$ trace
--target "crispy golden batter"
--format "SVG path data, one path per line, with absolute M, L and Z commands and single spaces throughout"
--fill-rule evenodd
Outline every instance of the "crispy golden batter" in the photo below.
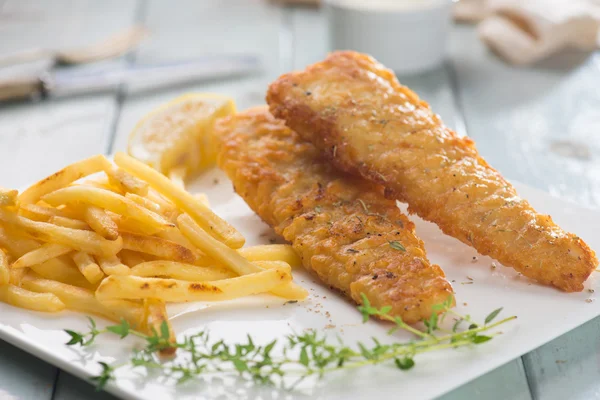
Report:
M 415 93 L 400 84 L 392 73 L 367 55 L 351 52 L 332 53 L 325 61 L 308 67 L 305 71 L 282 76 L 270 86 L 267 97 L 272 113 L 303 137 L 312 142 L 340 169 L 357 174 L 386 186 L 386 194 L 409 204 L 409 211 L 438 224 L 444 232 L 476 248 L 481 254 L 488 255 L 538 281 L 568 291 L 581 291 L 585 281 L 598 264 L 595 254 L 580 238 L 564 231 L 553 222 L 550 216 L 538 214 L 527 201 L 519 198 L 513 186 L 480 157 L 471 139 L 459 137 L 443 123 Z
M 427 317 L 432 313 L 432 305 L 442 303 L 451 295 L 452 289 L 439 266 L 429 264 L 422 242 L 415 234 L 414 225 L 396 208 L 395 201 L 384 199 L 383 188 L 363 180 L 347 176 L 317 158 L 318 152 L 312 144 L 303 141 L 281 121 L 271 116 L 266 108 L 258 108 L 224 119 L 216 126 L 216 136 L 221 138 L 221 149 L 218 161 L 220 166 L 230 176 L 236 190 L 259 216 L 290 242 L 303 261 L 304 266 L 318 275 L 322 281 L 344 293 L 360 304 L 360 294 L 364 293 L 375 306 L 393 306 L 392 313 L 402 317 L 408 324 Z

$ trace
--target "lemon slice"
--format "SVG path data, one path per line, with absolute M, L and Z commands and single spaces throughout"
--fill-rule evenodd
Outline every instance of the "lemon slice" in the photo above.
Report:
M 213 135 L 213 126 L 216 119 L 235 113 L 235 104 L 232 98 L 215 94 L 193 93 L 181 96 L 159 107 L 145 116 L 136 126 L 130 134 L 128 146 L 128 153 L 132 156 L 158 170 L 164 174 L 184 177 L 214 165 L 216 158 L 216 141 Z

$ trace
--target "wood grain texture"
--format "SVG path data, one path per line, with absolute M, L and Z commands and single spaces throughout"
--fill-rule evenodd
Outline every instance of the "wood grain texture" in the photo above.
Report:
M 35 103 L 23 103 L 4 105 L 0 108 L 0 180 L 3 186 L 20 188 L 41 178 L 71 162 L 104 151 L 107 147 L 110 130 L 116 111 L 116 95 L 109 94 Z M 99 2 L 87 0 L 62 0 L 50 2 L 26 1 L 3 1 L 0 6 L 0 54 L 39 47 L 70 48 L 95 42 L 129 26 L 132 22 L 135 0 L 114 0 Z M 4 342 L 0 342 L 0 399 L 50 399 L 58 372 L 56 368 L 21 351 Z M 4 68 L 0 73 L 11 73 Z M 89 398 L 77 396 L 72 398 Z
M 92 0 L 54 0 L 50 2 L 41 2 L 37 0 L 6 0 L 1 3 L 0 16 L 0 53 L 5 54 L 10 52 L 36 48 L 65 49 L 88 45 L 104 39 L 119 30 L 128 27 L 131 21 L 135 0 L 104 0 L 100 2 Z
M 66 164 L 107 149 L 109 133 L 116 109 L 115 95 L 99 95 L 62 100 L 4 105 L 0 108 L 0 147 L 3 151 L 0 160 L 0 179 L 4 186 L 19 188 L 45 176 Z M 79 1 L 61 0 L 50 4 L 31 1 L 8 1 L 4 3 L 0 13 L 0 33 L 0 54 L 21 49 L 49 46 L 66 48 L 87 43 L 92 43 L 132 24 L 135 1 L 112 0 L 100 3 L 91 0 Z
M 94 386 L 87 382 L 64 371 L 61 371 L 55 388 L 55 392 L 53 400 L 115 400 L 118 398 L 111 394 L 103 391 L 101 392 L 96 391 Z
M 0 179 L 3 185 L 9 187 L 21 188 L 42 178 L 70 163 L 103 151 L 106 147 L 106 143 L 111 121 L 115 112 L 115 100 L 110 96 L 98 96 L 72 100 L 67 100 L 26 105 L 22 104 L 6 106 L 0 109 L 0 146 L 3 150 L 0 160 Z
M 545 345 L 527 354 L 524 359 L 531 385 L 532 393 L 535 399 L 555 400 L 570 399 L 577 400 L 600 399 L 600 344 L 598 340 L 598 332 L 600 332 L 600 319 L 597 318 Z
M 7 400 L 27 400 L 31 399 L 42 400 L 50 400 L 52 395 L 55 378 L 58 371 L 55 367 L 1 340 L 0 341 L 0 399 Z
M 284 10 L 268 2 L 257 0 L 196 1 L 192 0 L 179 1 L 177 7 L 173 7 L 170 3 L 158 0 L 148 0 L 144 22 L 153 33 L 152 37 L 140 47 L 135 59 L 137 63 L 160 62 L 189 59 L 212 53 L 251 53 L 260 56 L 263 66 L 263 71 L 250 77 L 226 79 L 201 83 L 183 85 L 158 92 L 130 93 L 125 97 L 117 129 L 113 151 L 126 149 L 128 136 L 138 120 L 157 106 L 185 93 L 192 92 L 217 92 L 234 98 L 240 110 L 264 103 L 265 92 L 267 84 L 283 72 L 280 61 L 280 40 L 285 40 L 285 34 L 282 30 L 284 14 Z
M 439 398 L 438 400 L 457 400 L 474 399 L 497 400 L 504 400 L 508 399 L 515 400 L 529 400 L 533 399 L 528 386 L 526 379 L 524 379 L 525 373 L 523 364 L 520 359 L 511 362 L 490 372 L 471 382 Z
M 597 91 L 600 84 L 600 52 L 590 55 L 575 53 L 565 53 L 528 68 L 521 68 L 507 65 L 490 53 L 470 27 L 458 26 L 452 36 L 452 61 L 458 78 L 459 94 L 464 111 L 468 130 L 485 159 L 509 178 L 515 179 L 587 207 L 597 207 L 600 203 L 600 160 L 598 156 L 600 148 L 600 135 L 596 134 L 600 129 L 600 96 Z

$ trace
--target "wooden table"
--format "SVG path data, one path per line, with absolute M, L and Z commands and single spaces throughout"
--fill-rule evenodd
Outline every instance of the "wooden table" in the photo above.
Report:
M 156 0 L 61 0 L 52 2 L 0 0 L 0 53 L 38 46 L 87 44 L 135 22 L 143 23 L 151 29 L 153 36 L 134 53 L 116 62 L 125 63 L 145 63 L 186 59 L 209 52 L 258 52 L 266 65 L 264 73 L 254 77 L 176 88 L 155 93 L 133 94 L 121 90 L 113 93 L 37 103 L 0 105 L 0 181 L 3 186 L 19 187 L 38 179 L 68 163 L 99 152 L 109 153 L 125 148 L 128 133 L 140 117 L 157 105 L 187 91 L 212 91 L 233 95 L 241 109 L 264 102 L 265 85 L 283 72 L 300 68 L 323 57 L 327 50 L 326 18 L 317 10 L 304 8 L 281 8 L 260 0 L 234 0 L 220 1 L 182 0 L 175 2 Z M 596 154 L 600 149 L 600 55 L 565 54 L 531 68 L 523 69 L 508 66 L 489 53 L 480 42 L 472 27 L 457 26 L 452 30 L 449 60 L 442 68 L 419 76 L 401 77 L 402 81 L 426 99 L 452 128 L 475 139 L 483 156 L 506 176 L 591 208 L 600 206 L 600 160 Z M 444 400 L 481 398 L 490 399 L 600 399 L 600 319 L 596 319 L 520 358 L 444 396 Z M 90 385 L 5 343 L 0 341 L 0 398 L 54 400 L 112 398 L 104 393 L 96 394 Z

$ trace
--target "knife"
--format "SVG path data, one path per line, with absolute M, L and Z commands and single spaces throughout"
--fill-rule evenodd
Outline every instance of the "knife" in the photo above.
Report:
M 64 97 L 82 94 L 98 93 L 115 91 L 124 85 L 128 90 L 140 91 L 161 88 L 178 84 L 251 74 L 260 71 L 261 67 L 260 59 L 254 55 L 234 54 L 226 55 L 207 55 L 196 59 L 180 62 L 146 65 L 139 65 L 112 67 L 94 70 L 61 69 L 31 75 L 4 77 L 0 77 L 0 101 L 54 97 Z

